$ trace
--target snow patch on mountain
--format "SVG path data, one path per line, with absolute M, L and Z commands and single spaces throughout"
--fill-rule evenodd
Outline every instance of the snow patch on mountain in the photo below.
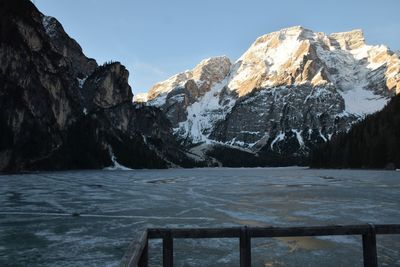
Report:
M 124 166 L 119 163 L 118 162 L 116 157 L 113 152 L 111 147 L 109 147 L 109 153 L 111 158 L 112 164 L 113 165 L 105 168 L 103 169 L 106 170 L 134 170 L 130 168 Z
M 187 120 L 179 123 L 179 127 L 174 129 L 174 132 L 186 138 L 190 138 L 195 143 L 205 142 L 209 143 L 210 141 L 208 138 L 212 128 L 216 122 L 223 119 L 233 106 L 236 101 L 232 98 L 226 99 L 223 106 L 219 101 L 219 94 L 223 87 L 226 86 L 227 81 L 226 79 L 214 85 L 209 92 L 208 92 L 201 98 L 187 108 Z
M 81 79 L 79 78 L 77 78 L 78 84 L 79 87 L 82 88 L 83 88 L 83 86 L 85 82 L 87 79 L 87 77 Z
M 359 116 L 364 116 L 376 112 L 380 110 L 385 106 L 389 99 L 389 98 L 383 96 L 375 95 L 372 91 L 364 89 L 361 87 L 356 87 L 351 90 L 344 91 L 341 94 L 345 101 L 345 112 Z
M 351 50 L 337 50 L 335 49 L 327 51 L 318 46 L 317 51 L 320 57 L 330 69 L 335 71 L 331 72 L 329 78 L 338 88 L 345 102 L 345 111 L 350 114 L 353 114 L 357 116 L 362 116 L 373 113 L 382 109 L 389 100 L 391 98 L 376 94 L 371 89 L 367 89 L 371 81 L 368 77 L 368 74 L 384 65 L 386 62 L 374 62 L 369 55 L 374 54 L 385 53 L 389 50 L 384 46 L 370 46 L 366 45 L 357 49 Z
M 301 130 L 293 129 L 292 128 L 292 132 L 295 133 L 298 143 L 301 146 L 299 147 L 304 147 L 304 143 L 305 145 L 303 138 L 301 134 L 302 134 L 302 131 Z
M 276 143 L 280 141 L 284 140 L 285 136 L 286 135 L 282 132 L 280 132 L 271 143 L 270 148 L 271 146 L 271 150 L 275 150 L 274 149 L 275 142 Z
M 47 35 L 51 37 L 53 37 L 57 35 L 58 33 L 56 27 L 55 18 L 50 16 L 43 16 L 42 20 L 42 24 L 44 28 Z

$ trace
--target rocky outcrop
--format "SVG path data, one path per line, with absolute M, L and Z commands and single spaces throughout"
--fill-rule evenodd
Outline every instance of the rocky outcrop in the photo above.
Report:
M 329 45 L 336 48 L 336 49 L 347 50 L 351 50 L 360 48 L 364 46 L 365 46 L 365 39 L 362 30 L 358 29 L 352 31 L 339 33 L 332 33 L 332 34 L 328 36 L 329 41 Z
M 326 141 L 339 132 L 347 131 L 353 123 L 366 115 L 382 109 L 389 99 L 398 92 L 400 69 L 399 55 L 394 53 L 384 46 L 371 46 L 366 44 L 364 36 L 361 30 L 333 34 L 329 35 L 296 26 L 261 36 L 251 46 L 229 69 L 224 76 L 219 76 L 215 83 L 203 94 L 191 98 L 182 104 L 183 100 L 189 98 L 193 90 L 184 89 L 185 75 L 181 74 L 157 85 L 150 92 L 147 104 L 160 107 L 172 122 L 176 138 L 187 147 L 209 144 L 208 154 L 221 155 L 218 151 L 235 148 L 263 157 L 261 161 L 254 159 L 259 163 L 276 165 L 284 161 L 288 164 L 302 163 L 316 145 Z M 220 68 L 215 65 L 210 69 L 221 75 Z M 167 97 L 176 95 L 180 97 Z M 200 81 L 194 80 L 196 84 Z
M 133 168 L 161 168 L 180 165 L 186 166 L 192 164 L 182 149 L 176 143 L 171 133 L 171 125 L 162 113 L 153 108 L 135 106 L 132 102 L 133 96 L 128 81 L 128 71 L 119 63 L 106 64 L 98 67 L 95 61 L 86 57 L 77 43 L 67 35 L 60 24 L 53 18 L 43 16 L 29 0 L 0 1 L 0 118 L 0 171 L 55 170 L 91 168 L 103 168 L 117 163 Z
M 132 104 L 133 95 L 131 88 L 128 83 L 128 78 L 129 74 L 125 67 L 118 62 L 115 63 L 106 64 L 97 68 L 93 74 L 86 79 L 84 85 L 82 86 L 82 90 L 86 103 L 85 108 L 89 111 L 96 108 L 105 109 L 111 108 L 126 103 Z
M 70 69 L 72 69 L 74 77 L 79 79 L 83 79 L 88 76 L 96 69 L 97 65 L 96 60 L 87 58 L 83 53 L 82 49 L 78 43 L 73 39 L 69 37 L 60 23 L 54 17 L 46 16 L 42 16 L 42 23 L 44 27 L 46 33 L 51 40 L 50 44 L 53 48 L 57 52 L 67 59 Z

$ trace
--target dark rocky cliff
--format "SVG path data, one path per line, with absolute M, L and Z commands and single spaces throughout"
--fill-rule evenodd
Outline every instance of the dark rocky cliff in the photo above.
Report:
M 128 81 L 128 71 L 119 63 L 108 64 L 98 67 L 96 61 L 86 57 L 78 43 L 67 35 L 56 19 L 42 15 L 29 0 L 16 0 L 10 1 L 0 0 L 0 171 L 53 170 L 84 168 L 101 168 L 112 165 L 115 158 L 120 164 L 133 168 L 163 168 L 173 165 L 191 165 L 185 154 L 175 142 L 171 134 L 170 125 L 162 113 L 154 109 L 137 107 L 132 104 L 132 93 Z

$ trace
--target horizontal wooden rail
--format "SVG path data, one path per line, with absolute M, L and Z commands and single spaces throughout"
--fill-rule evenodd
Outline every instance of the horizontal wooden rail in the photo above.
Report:
M 163 239 L 163 267 L 173 267 L 173 239 L 223 238 L 239 238 L 240 262 L 241 267 L 251 267 L 251 239 L 256 238 L 316 236 L 349 235 L 362 235 L 364 267 L 377 267 L 376 235 L 396 234 L 400 234 L 400 224 L 389 224 L 381 225 L 365 224 L 363 225 L 345 225 L 323 226 L 299 227 L 246 227 L 218 228 L 152 228 L 145 230 L 139 239 L 131 244 L 121 263 L 120 267 L 146 267 L 148 263 L 148 239 Z
M 232 238 L 239 237 L 241 228 L 239 226 L 234 228 L 174 228 L 154 229 L 150 228 L 148 231 L 149 235 L 149 239 L 157 239 L 164 238 L 165 235 L 170 233 L 174 238 L 185 238 L 189 239 L 200 238 Z

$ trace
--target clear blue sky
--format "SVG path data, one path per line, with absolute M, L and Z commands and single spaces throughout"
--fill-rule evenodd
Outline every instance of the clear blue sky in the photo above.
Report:
M 385 44 L 394 50 L 400 49 L 400 0 L 327 0 L 298 1 L 294 0 L 280 0 L 276 1 L 258 0 L 237 1 L 233 0 L 65 0 L 34 0 L 35 4 L 44 14 L 56 17 L 63 25 L 68 34 L 79 42 L 87 56 L 95 58 L 100 64 L 109 60 L 119 60 L 130 70 L 130 83 L 135 93 L 147 91 L 153 84 L 181 71 L 192 68 L 204 58 L 220 55 L 228 55 L 233 62 L 243 53 L 258 36 L 287 27 L 298 25 L 317 31 L 322 31 L 327 33 L 345 31 L 357 28 L 363 28 L 368 44 Z

